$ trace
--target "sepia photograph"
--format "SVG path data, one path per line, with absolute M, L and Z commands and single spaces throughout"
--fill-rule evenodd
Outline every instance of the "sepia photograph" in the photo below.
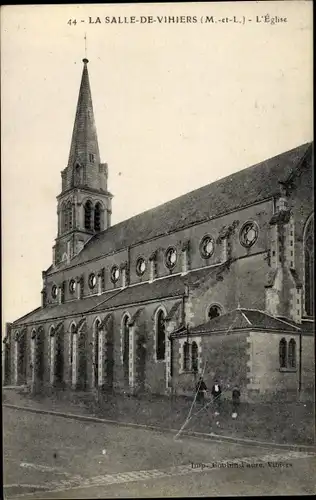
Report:
M 198 497 L 311 495 L 316 494 L 315 400 L 314 178 L 313 121 L 313 38 L 312 1 L 281 1 L 32 5 L 3 5 L 1 12 L 2 308 L 3 499 L 12 500 L 106 498 Z

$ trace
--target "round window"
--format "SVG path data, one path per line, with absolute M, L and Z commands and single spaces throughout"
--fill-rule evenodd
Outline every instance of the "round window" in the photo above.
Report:
M 177 252 L 175 248 L 174 247 L 170 247 L 166 252 L 165 257 L 165 262 L 167 267 L 171 269 L 172 268 L 175 266 L 177 259 Z
M 71 279 L 69 283 L 69 289 L 70 293 L 74 293 L 76 289 L 76 281 L 73 279 Z
M 120 274 L 119 268 L 117 266 L 113 266 L 111 272 L 111 280 L 114 284 L 115 283 L 118 281 Z
M 213 255 L 215 246 L 214 243 L 214 241 L 212 237 L 207 235 L 208 236 L 204 236 L 200 244 L 200 252 L 202 257 L 206 259 L 210 258 Z
M 220 307 L 216 305 L 212 305 L 209 309 L 208 312 L 208 316 L 209 320 L 211 320 L 221 315 L 222 312 Z
M 258 228 L 257 223 L 249 221 L 251 222 L 246 222 L 241 229 L 240 234 L 240 243 L 245 247 L 250 247 L 257 241 L 258 235 Z
M 90 289 L 92 289 L 96 286 L 97 280 L 97 279 L 94 273 L 91 273 L 89 277 L 88 282 Z
M 146 264 L 145 260 L 141 257 L 137 260 L 136 267 L 136 272 L 138 276 L 142 276 L 144 273 L 146 269 Z
M 51 294 L 54 299 L 57 298 L 58 290 L 56 285 L 53 285 L 51 290 Z

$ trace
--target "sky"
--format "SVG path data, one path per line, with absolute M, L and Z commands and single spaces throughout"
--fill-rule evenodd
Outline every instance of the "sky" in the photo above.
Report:
M 57 230 L 56 197 L 61 189 L 61 172 L 67 164 L 85 50 L 85 33 L 87 38 L 86 51 L 101 160 L 109 164 L 109 190 L 114 194 L 112 220 L 113 224 L 223 177 L 312 140 L 312 2 L 297 1 L 263 2 L 146 4 L 1 6 L 1 76 L 2 248 L 2 291 L 3 322 L 15 320 L 41 304 L 42 271 L 52 263 L 52 249 Z M 181 22 L 165 21 L 164 16 L 178 16 L 184 16 Z M 270 20 L 276 16 L 286 20 L 272 24 Z M 235 17 L 238 22 L 224 21 Z M 105 23 L 106 15 L 113 22 Z M 156 21 L 149 23 L 149 15 Z

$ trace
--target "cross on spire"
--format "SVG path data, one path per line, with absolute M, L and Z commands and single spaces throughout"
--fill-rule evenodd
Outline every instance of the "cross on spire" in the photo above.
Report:
M 87 58 L 87 39 L 86 32 L 84 37 L 85 43 L 85 58 Z

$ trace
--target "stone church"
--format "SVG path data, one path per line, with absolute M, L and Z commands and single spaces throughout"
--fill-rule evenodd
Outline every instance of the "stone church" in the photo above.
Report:
M 57 199 L 58 226 L 51 267 L 42 272 L 43 284 L 41 306 L 6 326 L 4 345 L 4 385 L 29 385 L 35 392 L 48 388 L 77 390 L 186 395 L 193 392 L 197 378 L 202 374 L 208 388 L 217 380 L 226 389 L 238 383 L 244 399 L 278 397 L 314 397 L 314 264 L 313 171 L 313 143 L 307 143 L 186 194 L 115 225 L 111 225 L 111 193 L 108 187 L 108 165 L 101 162 L 88 73 L 88 60 L 84 58 L 82 76 L 68 163 L 62 172 L 62 187 Z

